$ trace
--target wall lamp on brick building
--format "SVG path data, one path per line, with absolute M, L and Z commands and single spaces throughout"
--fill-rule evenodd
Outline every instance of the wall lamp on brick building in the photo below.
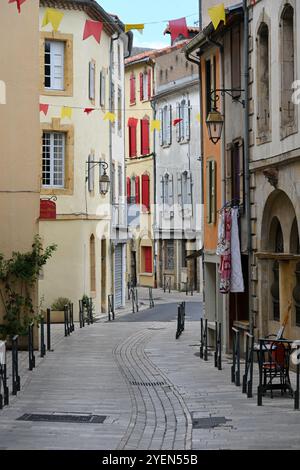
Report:
M 239 102 L 245 109 L 245 101 L 239 99 L 240 94 L 245 90 L 239 89 L 217 89 L 211 91 L 210 96 L 211 103 L 213 104 L 213 108 L 208 114 L 206 121 L 208 131 L 209 139 L 213 144 L 217 144 L 221 138 L 223 128 L 224 124 L 224 118 L 222 114 L 218 111 L 217 107 L 217 103 L 220 99 L 220 95 L 223 96 L 226 94 L 232 97 L 233 100 Z
M 89 157 L 89 159 L 86 163 L 88 168 L 87 173 L 86 181 L 88 182 L 88 187 L 89 191 L 93 191 L 94 187 L 94 168 L 99 165 L 99 190 L 100 194 L 104 196 L 108 193 L 110 185 L 110 179 L 107 173 L 108 168 L 109 164 L 104 161 L 95 161 Z

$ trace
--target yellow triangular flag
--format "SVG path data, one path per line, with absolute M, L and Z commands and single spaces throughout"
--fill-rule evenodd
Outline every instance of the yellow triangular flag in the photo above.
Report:
M 104 117 L 104 120 L 108 120 L 112 123 L 114 123 L 116 120 L 116 116 L 115 114 L 111 112 L 107 112 Z
M 64 15 L 65 14 L 54 9 L 47 8 L 43 18 L 42 27 L 46 26 L 47 24 L 51 23 L 52 26 L 54 31 L 58 31 L 60 24 Z
M 159 120 L 152 120 L 151 123 L 151 131 L 152 133 L 155 129 L 156 130 L 160 131 L 161 129 L 161 121 Z
M 72 108 L 64 106 L 64 107 L 61 108 L 61 119 L 65 118 L 69 118 L 70 120 L 72 117 Z
M 144 29 L 144 24 L 126 24 L 125 27 L 125 32 L 127 32 L 134 29 L 139 31 L 142 35 L 142 33 Z
M 215 29 L 217 29 L 218 26 L 221 21 L 223 20 L 224 24 L 226 23 L 226 15 L 225 10 L 224 3 L 220 3 L 222 4 L 219 4 L 214 7 L 208 9 L 208 13 L 211 20 Z
M 197 120 L 200 124 L 201 120 L 201 116 L 199 112 L 196 117 Z

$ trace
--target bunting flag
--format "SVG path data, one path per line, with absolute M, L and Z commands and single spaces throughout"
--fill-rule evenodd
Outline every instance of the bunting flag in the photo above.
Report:
M 17 8 L 19 13 L 21 13 L 21 5 L 27 0 L 9 0 L 9 3 L 12 3 L 16 2 L 17 4 Z
M 151 123 L 151 132 L 153 132 L 155 130 L 160 131 L 161 129 L 161 121 L 159 120 L 152 120 Z
M 104 120 L 108 120 L 112 123 L 114 123 L 116 119 L 116 115 L 115 114 L 111 112 L 107 112 L 104 117 Z
M 179 123 L 183 121 L 183 119 L 182 118 L 178 118 L 173 121 L 173 125 L 174 127 L 179 124 Z
M 47 115 L 49 107 L 49 104 L 41 104 L 39 105 L 40 109 L 40 112 L 43 112 L 45 116 Z
M 96 110 L 93 108 L 85 108 L 84 110 L 84 114 L 85 113 L 88 115 L 92 112 Z
M 67 118 L 71 119 L 72 117 L 72 108 L 70 107 L 63 106 L 61 109 L 61 119 L 66 118 Z
M 223 21 L 225 25 L 226 21 L 226 15 L 225 10 L 224 3 L 220 3 L 222 4 L 219 4 L 214 7 L 208 9 L 208 14 L 213 24 L 215 30 L 219 25 L 222 20 Z
M 58 11 L 54 9 L 47 8 L 45 12 L 42 24 L 42 28 L 50 23 L 51 23 L 52 26 L 54 31 L 58 31 L 58 29 L 62 20 L 64 13 Z
M 83 41 L 91 36 L 93 36 L 98 43 L 100 44 L 102 29 L 103 31 L 103 23 L 98 21 L 96 21 L 86 20 L 84 28 L 83 37 Z
M 171 34 L 171 38 L 172 42 L 174 41 L 181 35 L 186 38 L 189 38 L 188 28 L 187 27 L 186 18 L 184 17 L 179 19 L 169 21 L 169 30 Z
M 125 32 L 127 32 L 131 30 L 138 30 L 142 35 L 144 28 L 145 24 L 125 24 Z
M 196 117 L 197 120 L 200 124 L 201 120 L 201 116 L 199 112 Z

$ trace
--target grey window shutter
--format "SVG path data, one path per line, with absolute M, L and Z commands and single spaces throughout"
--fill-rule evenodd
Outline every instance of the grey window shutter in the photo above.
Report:
M 163 134 L 164 128 L 163 113 L 163 109 L 160 109 L 159 112 L 159 119 L 161 124 L 160 128 L 159 137 L 160 141 L 160 145 L 163 146 Z
M 182 175 L 183 174 L 179 173 L 177 175 L 177 190 L 178 200 L 178 204 L 182 206 Z
M 173 184 L 173 174 L 171 175 L 169 175 L 169 201 L 168 201 L 170 206 L 172 206 L 174 201 L 173 200 L 173 189 L 174 191 Z
M 211 222 L 211 161 L 207 161 L 206 164 L 206 171 L 207 191 L 207 223 L 210 224 Z
M 161 204 L 164 204 L 164 178 L 165 177 L 161 176 L 160 183 L 160 196 Z
M 95 98 L 95 65 L 93 62 L 89 62 L 89 99 L 94 100 Z
M 243 205 L 244 205 L 245 200 L 244 187 L 244 143 L 242 140 L 239 147 L 240 172 L 240 204 Z
M 185 114 L 186 118 L 185 127 L 185 138 L 188 142 L 190 139 L 190 104 L 190 100 L 188 100 L 187 105 L 187 106 Z
M 181 139 L 180 134 L 180 129 L 181 127 L 179 122 L 176 126 L 176 136 L 177 142 L 180 142 Z M 177 103 L 176 106 L 176 117 L 177 119 L 181 119 L 181 110 L 180 103 Z
M 106 86 L 105 73 L 103 69 L 100 74 L 100 106 L 104 107 L 105 106 L 105 102 Z
M 172 141 L 172 105 L 169 105 L 168 111 L 167 126 L 167 144 L 170 145 L 171 145 Z
M 189 171 L 188 173 L 187 180 L 187 204 L 190 205 L 192 204 L 192 175 Z
M 216 163 L 213 159 L 210 163 L 211 163 L 211 223 L 215 223 L 216 221 Z
M 93 156 L 91 155 L 89 155 L 88 160 L 88 191 L 90 192 L 94 191 L 94 169 L 92 161 L 93 161 Z

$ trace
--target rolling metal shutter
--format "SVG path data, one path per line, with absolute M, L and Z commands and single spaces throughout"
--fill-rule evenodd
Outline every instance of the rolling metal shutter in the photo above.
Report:
M 118 308 L 122 306 L 122 302 L 123 280 L 123 263 L 122 248 L 122 244 L 120 244 L 115 247 L 115 270 L 114 268 L 115 276 L 115 308 Z

